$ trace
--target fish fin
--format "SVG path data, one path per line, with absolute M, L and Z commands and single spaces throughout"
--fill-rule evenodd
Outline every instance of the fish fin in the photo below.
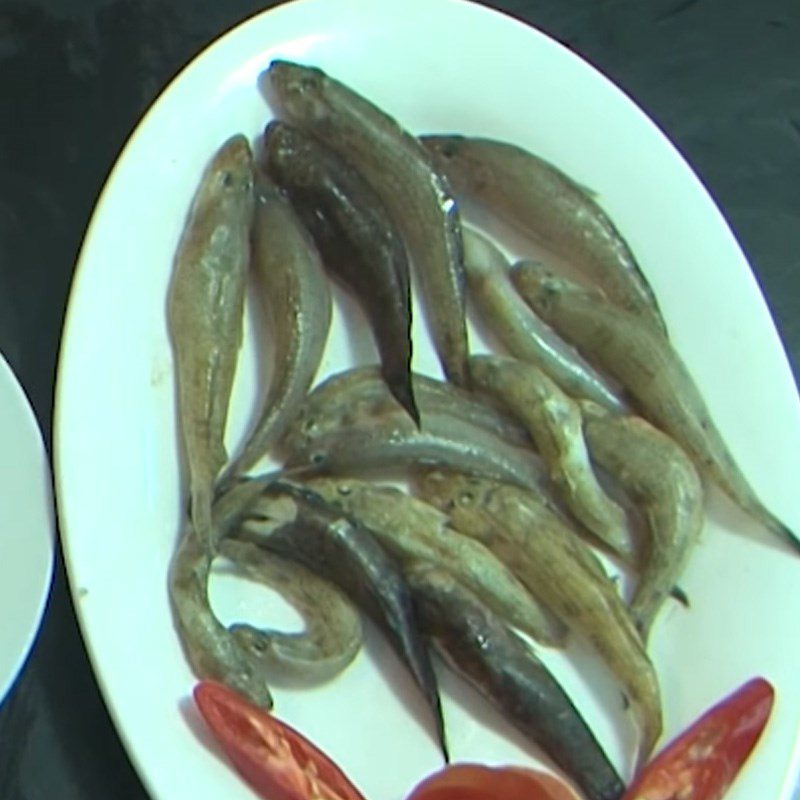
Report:
M 675 584 L 670 591 L 670 596 L 686 608 L 690 608 L 691 606 L 689 598 L 685 591 L 679 586 Z

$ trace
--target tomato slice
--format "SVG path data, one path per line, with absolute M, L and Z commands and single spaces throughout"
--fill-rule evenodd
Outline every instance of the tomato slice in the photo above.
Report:
M 550 774 L 521 767 L 490 767 L 477 764 L 462 763 L 450 765 L 425 779 L 415 788 L 406 800 L 578 800 L 578 796 L 564 783 Z
M 361 794 L 336 764 L 301 734 L 229 688 L 211 681 L 202 681 L 194 687 L 194 698 L 201 714 L 231 761 L 248 783 L 267 800 L 365 800 Z
M 631 785 L 623 800 L 718 800 L 723 797 L 758 741 L 770 715 L 774 700 L 774 689 L 764 678 L 754 678 L 709 710 L 651 761 Z

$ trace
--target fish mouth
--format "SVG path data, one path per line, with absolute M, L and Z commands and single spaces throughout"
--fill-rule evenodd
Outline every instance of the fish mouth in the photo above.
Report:
M 317 121 L 324 119 L 330 115 L 330 108 L 324 97 L 325 74 L 317 68 L 302 66 L 290 61 L 277 59 L 272 61 L 265 74 L 264 91 L 270 104 L 279 110 L 281 116 L 291 120 L 303 119 Z
M 224 171 L 228 173 L 238 173 L 249 167 L 252 161 L 252 153 L 248 139 L 243 134 L 235 134 L 223 144 L 210 166 L 214 169 Z

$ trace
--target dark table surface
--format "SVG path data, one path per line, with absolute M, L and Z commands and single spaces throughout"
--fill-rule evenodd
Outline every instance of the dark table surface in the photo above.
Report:
M 29 394 L 49 447 L 57 356 L 62 321 L 78 249 L 98 193 L 121 147 L 144 111 L 177 70 L 221 32 L 271 3 L 231 0 L 0 0 L 0 347 Z M 486 3 L 536 25 L 592 62 L 631 95 L 675 142 L 717 200 L 750 259 L 771 308 L 796 376 L 800 361 L 800 322 L 796 313 L 800 282 L 800 4 L 795 0 L 515 0 L 494 0 Z M 52 591 L 40 634 L 23 673 L 0 709 L 0 797 L 4 800 L 79 800 L 147 798 L 108 718 L 83 647 L 59 553 Z

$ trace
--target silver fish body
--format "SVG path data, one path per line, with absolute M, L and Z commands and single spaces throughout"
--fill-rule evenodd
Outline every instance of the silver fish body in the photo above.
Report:
M 257 184 L 252 243 L 252 267 L 255 274 L 257 294 L 263 304 L 274 362 L 270 383 L 260 414 L 239 455 L 226 473 L 230 477 L 249 469 L 267 454 L 288 428 L 301 405 L 317 373 L 327 343 L 332 311 L 331 293 L 314 243 L 287 201 L 274 185 L 262 179 Z
M 678 579 L 702 530 L 704 522 L 704 494 L 701 480 L 691 460 L 673 440 L 641 418 L 632 416 L 611 416 L 594 404 L 584 403 L 583 408 L 586 437 L 593 459 L 620 483 L 642 510 L 649 532 L 645 560 L 630 606 L 631 613 L 645 641 L 657 613 Z
M 613 410 L 619 410 L 625 406 L 613 386 L 581 357 L 575 350 L 556 335 L 526 304 L 518 295 L 509 277 L 509 263 L 500 250 L 487 238 L 473 230 L 464 228 L 465 266 L 470 296 L 490 330 L 497 336 L 510 353 L 520 359 L 534 364 L 543 370 L 571 396 L 591 399 Z
M 474 386 L 500 400 L 526 425 L 550 472 L 550 476 L 569 510 L 590 531 L 610 550 L 629 563 L 635 558 L 632 536 L 623 509 L 609 497 L 600 485 L 591 465 L 583 433 L 580 405 L 568 396 L 537 367 L 514 359 L 488 355 L 477 355 L 470 358 L 469 365 Z
M 205 170 L 194 198 L 175 257 L 168 299 L 168 319 L 175 360 L 180 427 L 188 466 L 192 521 L 202 541 L 210 543 L 213 537 L 211 507 L 214 482 L 227 459 L 224 442 L 225 428 L 238 354 L 241 345 L 246 275 L 250 254 L 249 238 L 253 211 L 253 163 L 249 144 L 244 136 L 236 135 L 221 146 Z
M 365 419 L 394 411 L 397 406 L 382 380 L 378 368 L 371 365 L 351 368 L 330 376 L 315 387 L 305 400 L 285 438 L 285 447 L 290 450 L 304 450 L 316 438 L 357 424 Z M 438 380 L 419 373 L 412 373 L 420 415 L 445 414 L 451 416 L 517 447 L 529 447 L 533 444 L 527 431 L 509 415 L 502 412 L 500 408 L 448 382 Z
M 261 493 L 262 487 L 249 484 L 237 487 L 221 499 L 214 507 L 212 526 L 214 541 L 211 548 L 201 540 L 191 523 L 186 524 L 170 562 L 168 581 L 168 590 L 174 625 L 188 662 L 197 678 L 216 680 L 240 692 L 257 705 L 267 708 L 272 707 L 272 698 L 268 685 L 268 674 L 262 659 L 228 630 L 215 615 L 208 596 L 208 585 L 215 551 L 219 543 L 238 522 Z
M 365 472 L 406 470 L 425 466 L 452 469 L 493 478 L 538 491 L 544 486 L 546 478 L 537 456 L 533 452 L 509 444 L 498 437 L 446 413 L 423 414 L 421 430 L 400 410 L 364 418 L 356 423 L 308 440 L 303 447 L 289 451 L 285 466 L 290 470 L 301 470 L 307 473 L 348 475 Z

